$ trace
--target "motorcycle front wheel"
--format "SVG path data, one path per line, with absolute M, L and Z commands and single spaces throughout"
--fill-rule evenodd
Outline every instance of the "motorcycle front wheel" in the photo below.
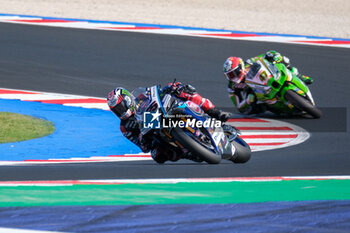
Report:
M 233 156 L 233 159 L 230 159 L 235 163 L 245 163 L 250 160 L 251 156 L 251 151 L 250 147 L 238 134 L 234 141 L 231 142 L 232 146 L 236 147 L 235 148 L 235 152 Z
M 293 105 L 298 109 L 305 112 L 311 116 L 316 119 L 320 118 L 322 116 L 322 112 L 315 106 L 307 99 L 301 96 L 295 92 L 291 90 L 287 90 L 285 94 L 285 98 L 287 101 Z
M 197 156 L 205 161 L 209 164 L 219 164 L 221 160 L 221 154 L 216 154 L 211 151 L 207 148 L 196 141 L 190 136 L 182 129 L 178 128 L 174 128 L 171 133 L 175 140 L 176 140 L 193 154 Z

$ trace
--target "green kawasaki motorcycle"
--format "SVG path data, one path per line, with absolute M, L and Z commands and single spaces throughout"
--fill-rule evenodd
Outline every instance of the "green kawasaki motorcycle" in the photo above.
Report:
M 320 110 L 316 106 L 310 91 L 308 87 L 282 63 L 278 63 L 274 64 L 269 62 L 263 58 L 261 58 L 251 65 L 247 74 L 245 83 L 253 90 L 257 98 L 258 102 L 266 104 L 269 110 L 278 114 L 300 115 L 304 115 L 306 114 L 314 118 L 320 118 L 322 114 Z

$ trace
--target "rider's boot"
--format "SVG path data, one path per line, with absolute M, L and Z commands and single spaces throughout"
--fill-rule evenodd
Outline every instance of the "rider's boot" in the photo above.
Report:
M 186 152 L 181 155 L 181 159 L 186 159 L 191 160 L 195 162 L 198 162 L 199 163 L 204 161 L 198 157 L 199 156 L 194 155 L 189 151 L 187 152 Z
M 299 74 L 298 77 L 307 85 L 309 85 L 313 83 L 313 79 L 308 76 L 303 75 Z
M 293 67 L 290 69 L 293 74 L 295 75 L 307 85 L 309 85 L 313 83 L 313 79 L 308 76 L 303 75 L 299 73 L 298 69 L 294 67 Z
M 166 148 L 160 147 L 156 147 L 158 148 L 154 148 L 151 152 L 151 155 L 154 161 L 155 160 L 157 163 L 162 164 L 166 162 L 166 161 L 170 161 L 174 162 L 179 160 L 181 157 L 174 151 Z

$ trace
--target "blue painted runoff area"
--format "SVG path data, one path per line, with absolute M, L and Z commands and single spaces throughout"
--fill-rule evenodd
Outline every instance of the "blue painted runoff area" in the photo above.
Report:
M 119 125 L 120 121 L 111 112 L 97 109 L 90 109 L 79 107 L 72 107 L 55 104 L 48 104 L 37 102 L 31 102 L 16 100 L 10 100 L 0 99 L 0 112 L 7 112 L 18 113 L 44 119 L 53 122 L 56 128 L 54 133 L 45 137 L 20 142 L 0 144 L 0 161 L 20 161 L 36 159 L 43 160 L 49 159 L 98 156 L 119 155 L 129 153 L 140 153 L 140 149 L 124 137 L 120 131 Z
M 243 31 L 227 30 L 219 29 L 205 28 L 193 27 L 177 26 L 171 25 L 153 24 L 145 23 L 125 22 L 113 21 L 91 20 L 71 18 L 48 17 L 32 15 L 10 14 L 0 13 L 0 16 L 17 16 L 31 18 L 40 18 L 50 20 L 61 20 L 74 21 L 94 23 L 104 23 L 124 25 L 134 25 L 137 27 L 157 27 L 167 29 L 173 29 L 196 30 L 204 30 L 212 32 L 226 32 L 242 34 L 246 34 L 246 33 L 259 35 L 260 36 L 268 36 L 297 37 L 312 39 L 329 39 L 341 41 L 350 41 L 350 39 L 342 38 L 325 37 L 315 36 L 302 35 L 290 34 L 268 33 L 258 32 Z
M 350 226 L 350 201 L 300 201 L 296 202 L 274 202 L 239 204 L 205 204 L 155 205 L 94 206 L 65 206 L 31 207 L 0 207 L 0 227 L 39 230 L 70 232 L 189 232 L 288 232 L 349 232 Z

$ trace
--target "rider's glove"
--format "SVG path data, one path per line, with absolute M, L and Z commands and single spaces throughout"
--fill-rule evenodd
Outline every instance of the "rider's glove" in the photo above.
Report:
M 178 82 L 174 83 L 170 83 L 165 87 L 163 88 L 163 92 L 166 93 L 173 93 L 177 95 L 180 95 L 182 91 L 184 88 L 181 82 Z
M 227 112 L 221 111 L 219 115 L 219 120 L 223 122 L 229 121 L 227 120 L 231 118 L 231 113 Z
M 212 108 L 205 112 L 208 114 L 208 115 L 219 120 L 223 122 L 225 122 L 231 117 L 231 113 L 225 112 L 220 110 L 216 108 Z
M 273 50 L 271 50 L 267 52 L 266 51 L 265 58 L 266 59 L 270 62 L 274 63 L 278 63 L 282 61 L 283 59 L 282 55 L 279 53 Z
M 196 93 L 196 89 L 191 85 L 190 84 L 186 84 L 183 89 L 185 93 L 190 94 L 192 95 Z

